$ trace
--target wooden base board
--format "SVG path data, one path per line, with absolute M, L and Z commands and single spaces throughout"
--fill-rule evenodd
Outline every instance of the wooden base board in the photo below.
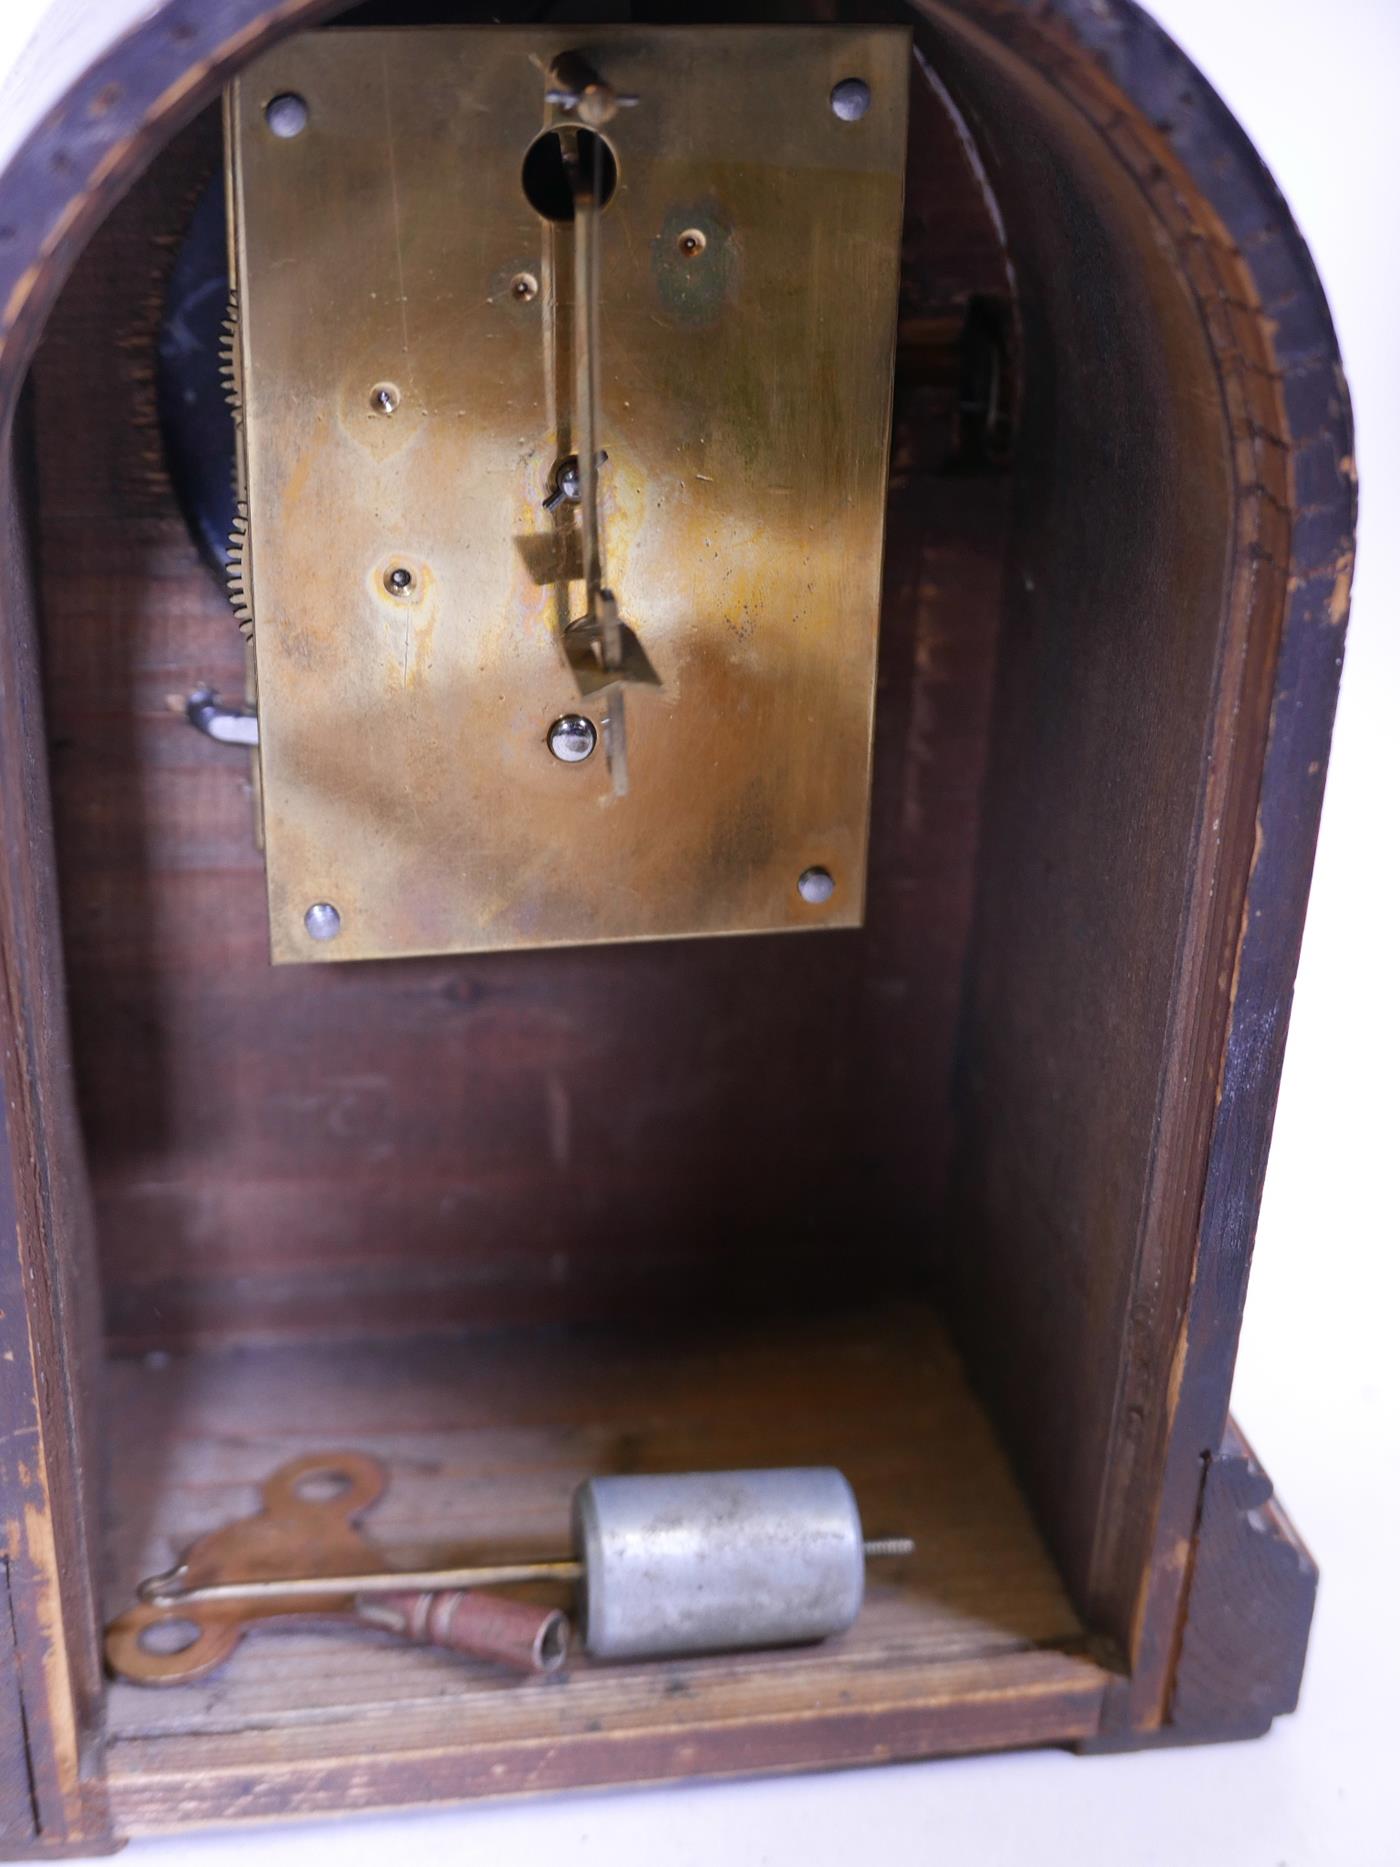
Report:
M 814 1649 L 623 1666 L 572 1662 L 567 1678 L 532 1682 L 361 1630 L 303 1627 L 252 1634 L 221 1672 L 195 1685 L 155 1690 L 117 1683 L 110 1691 L 109 1781 L 119 1833 L 604 1785 L 840 1765 L 1080 1739 L 1096 1730 L 1105 1680 L 939 1323 L 925 1310 L 899 1307 L 853 1320 L 790 1321 L 675 1339 L 603 1332 L 529 1334 L 217 1351 L 112 1363 L 108 1410 L 113 1436 L 109 1610 L 126 1605 L 137 1577 L 167 1567 L 195 1535 L 256 1507 L 258 1481 L 291 1455 L 319 1449 L 360 1447 L 388 1463 L 392 1484 L 365 1527 L 400 1562 L 566 1548 L 569 1493 L 590 1472 L 835 1462 L 853 1479 L 869 1532 L 907 1531 L 918 1540 L 914 1559 L 873 1569 L 866 1607 L 851 1634 Z

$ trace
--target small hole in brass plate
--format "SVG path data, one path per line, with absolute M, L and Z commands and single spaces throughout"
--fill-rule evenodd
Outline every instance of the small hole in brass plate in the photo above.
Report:
M 381 382 L 374 385 L 370 393 L 369 402 L 371 413 L 377 415 L 390 415 L 398 408 L 401 398 L 399 389 L 395 384 L 388 382 Z
M 545 219 L 557 223 L 573 222 L 574 204 L 560 133 L 549 129 L 537 137 L 526 152 L 521 173 L 522 188 L 531 206 Z M 615 194 L 618 176 L 617 160 L 607 140 L 591 130 L 581 129 L 577 132 L 579 159 L 585 175 L 597 175 L 598 206 L 605 209 Z
M 412 571 L 402 565 L 394 565 L 385 571 L 383 580 L 386 588 L 391 595 L 402 597 L 407 595 L 413 590 L 415 581 Z
M 351 1487 L 352 1480 L 344 1472 L 333 1470 L 321 1470 L 307 1473 L 296 1482 L 295 1489 L 298 1497 L 309 1503 L 326 1503 L 344 1495 Z
M 201 1635 L 201 1629 L 197 1623 L 187 1619 L 173 1618 L 153 1622 L 142 1628 L 137 1637 L 137 1643 L 142 1651 L 158 1656 L 172 1656 L 187 1650 L 197 1642 Z
M 518 302 L 525 303 L 532 301 L 538 294 L 538 280 L 529 272 L 522 272 L 515 275 L 511 282 L 510 290 L 513 298 Z
M 677 241 L 677 248 L 683 258 L 694 259 L 704 252 L 707 242 L 705 233 L 697 228 L 689 228 L 680 234 Z

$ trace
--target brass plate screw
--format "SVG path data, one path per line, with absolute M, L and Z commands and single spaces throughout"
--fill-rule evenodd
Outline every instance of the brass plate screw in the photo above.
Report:
M 328 941 L 337 937 L 341 929 L 341 917 L 336 907 L 329 902 L 321 901 L 312 904 L 307 910 L 304 919 L 306 931 L 314 941 Z
M 296 93 L 286 92 L 273 97 L 266 106 L 265 117 L 269 128 L 274 136 L 284 139 L 294 138 L 302 133 L 309 119 L 309 112 L 305 99 Z
M 567 714 L 558 719 L 551 725 L 547 737 L 549 749 L 555 758 L 566 763 L 577 763 L 586 760 L 594 751 L 597 741 L 597 732 L 592 722 L 583 715 Z
M 860 120 L 869 111 L 871 96 L 869 85 L 861 79 L 848 78 L 839 82 L 830 93 L 830 107 L 839 120 L 850 122 Z

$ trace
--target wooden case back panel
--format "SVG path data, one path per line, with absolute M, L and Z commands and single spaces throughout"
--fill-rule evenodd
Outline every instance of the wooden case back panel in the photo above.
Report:
M 200 739 L 171 707 L 199 678 L 236 693 L 243 648 L 220 588 L 195 554 L 171 488 L 156 412 L 151 359 L 172 251 L 221 153 L 212 114 L 178 141 L 101 229 L 73 276 L 36 363 L 48 708 L 78 1081 L 97 1194 L 110 1333 L 126 1345 L 317 1328 L 363 1330 L 842 1300 L 923 1279 L 944 1238 L 937 1221 L 951 1140 L 948 1097 L 995 642 L 1007 478 L 951 471 L 957 382 L 928 372 L 923 342 L 975 292 L 1005 297 L 1006 275 L 994 224 L 946 109 L 920 75 L 913 86 L 901 361 L 888 515 L 867 926 L 860 932 L 277 971 L 268 966 L 262 862 L 253 845 L 246 759 Z

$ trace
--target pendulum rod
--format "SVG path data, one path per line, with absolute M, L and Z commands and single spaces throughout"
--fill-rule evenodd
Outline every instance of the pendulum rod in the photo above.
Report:
M 585 622 L 596 633 L 603 672 L 618 677 L 623 667 L 622 635 L 616 604 L 605 585 L 602 531 L 598 508 L 598 385 L 599 381 L 600 221 L 604 146 L 600 134 L 592 132 L 587 146 L 579 129 L 561 129 L 574 208 L 574 387 L 580 515 L 586 595 Z M 622 681 L 616 679 L 606 690 L 605 741 L 614 794 L 627 795 L 628 779 L 625 704 Z

